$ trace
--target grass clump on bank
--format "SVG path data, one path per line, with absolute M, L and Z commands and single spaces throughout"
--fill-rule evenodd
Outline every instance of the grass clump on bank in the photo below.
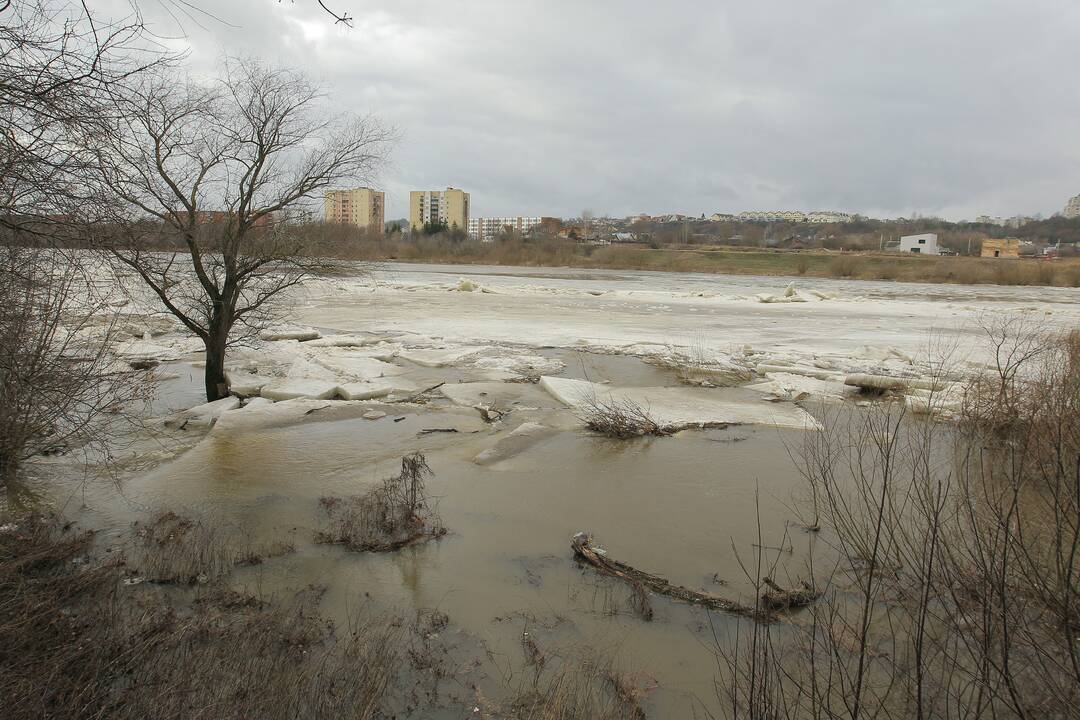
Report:
M 325 497 L 320 500 L 329 528 L 316 534 L 316 542 L 327 544 L 340 544 L 351 550 L 361 552 L 382 552 L 395 550 L 416 543 L 440 537 L 446 533 L 440 517 L 426 491 L 426 483 L 434 475 L 421 452 L 402 457 L 400 472 L 364 494 L 347 498 Z
M 240 533 L 233 531 L 219 523 L 205 519 L 182 516 L 170 511 L 157 513 L 148 523 L 136 525 L 135 535 L 139 540 L 136 554 L 138 570 L 146 580 L 159 583 L 204 584 L 225 576 L 237 565 L 259 565 L 264 558 L 275 557 L 293 552 L 295 548 L 291 541 L 280 541 L 262 545 L 254 544 Z

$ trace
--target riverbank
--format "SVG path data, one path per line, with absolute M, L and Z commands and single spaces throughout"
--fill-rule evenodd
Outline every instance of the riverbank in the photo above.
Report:
M 639 245 L 593 246 L 561 241 L 480 243 L 424 239 L 417 241 L 387 241 L 348 248 L 342 253 L 351 259 L 384 260 L 446 264 L 477 264 L 534 267 L 567 267 L 588 269 L 639 270 L 725 274 L 835 278 L 913 282 L 1080 287 L 1080 259 L 1069 258 L 1051 261 L 1031 259 L 997 259 L 954 256 L 936 257 L 870 252 L 847 252 L 816 250 L 748 249 L 713 246 L 687 246 L 652 248 Z

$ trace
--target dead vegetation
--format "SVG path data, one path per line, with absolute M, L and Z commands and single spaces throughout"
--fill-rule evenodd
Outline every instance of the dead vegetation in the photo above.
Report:
M 210 593 L 181 613 L 153 586 L 124 587 L 119 564 L 97 565 L 87 560 L 91 535 L 66 533 L 41 518 L 29 518 L 5 525 L 0 535 L 0 694 L 4 699 L 4 717 L 11 720 L 30 718 L 209 718 L 381 717 L 384 697 L 400 666 L 402 630 L 386 622 L 367 622 L 341 634 L 314 610 L 320 591 L 310 588 L 290 602 L 274 605 L 234 591 Z
M 829 717 L 926 718 L 963 717 L 1074 718 L 1080 693 L 1080 646 L 1076 641 L 1080 605 L 1080 336 L 1049 337 L 1028 321 L 1008 319 L 983 324 L 992 363 L 983 375 L 966 383 L 959 421 L 956 425 L 907 416 L 903 404 L 881 404 L 864 413 L 829 414 L 801 459 L 822 536 L 838 553 L 839 565 L 827 583 L 830 591 L 806 610 L 793 633 L 758 624 L 738 630 L 734 645 L 725 644 L 721 692 L 733 715 L 792 719 Z
M 101 301 L 91 296 L 91 284 L 82 266 L 62 251 L 43 248 L 0 246 L 0 342 L 4 349 L 0 356 L 0 487 L 16 479 L 20 466 L 33 455 L 62 453 L 92 445 L 100 449 L 117 440 L 116 426 L 123 419 L 125 406 L 147 395 L 148 385 L 142 381 L 142 375 L 116 369 L 107 351 L 114 329 L 111 321 L 99 327 L 97 313 L 109 310 Z
M 277 541 L 261 545 L 252 542 L 242 533 L 213 520 L 181 516 L 171 511 L 157 513 L 149 522 L 136 525 L 135 534 L 138 541 L 135 556 L 135 565 L 142 578 L 152 582 L 186 584 L 205 584 L 225 576 L 237 565 L 259 565 L 264 559 L 291 553 L 295 549 L 292 541 Z
M 340 544 L 353 551 L 364 552 L 383 552 L 396 550 L 414 544 L 443 536 L 446 532 L 436 508 L 426 492 L 426 484 L 433 474 L 423 454 L 415 453 L 402 458 L 400 472 L 363 495 L 346 498 L 324 497 L 319 502 L 326 515 L 329 528 L 317 534 L 316 542 L 327 544 Z
M 643 720 L 646 716 L 640 702 L 655 687 L 654 683 L 617 671 L 612 659 L 596 653 L 588 653 L 578 656 L 570 654 L 566 657 L 544 655 L 535 642 L 525 646 L 526 657 L 539 655 L 547 660 L 534 664 L 537 670 L 530 682 L 518 689 L 505 708 L 493 707 L 488 702 L 484 712 L 485 717 L 514 720 Z
M 580 418 L 588 429 L 608 437 L 619 439 L 628 439 L 647 436 L 671 436 L 675 430 L 658 422 L 644 406 L 630 400 L 613 398 L 603 399 L 596 395 L 592 395 L 584 399 L 584 406 L 580 413 Z
M 152 584 L 126 585 L 123 559 L 100 565 L 92 555 L 92 535 L 68 531 L 51 519 L 31 516 L 0 523 L 0 694 L 4 720 L 114 718 L 118 719 L 211 720 L 425 717 L 455 705 L 459 697 L 453 683 L 469 670 L 440 638 L 450 619 L 439 611 L 417 611 L 415 618 L 384 616 L 362 609 L 352 612 L 346 626 L 337 626 L 317 611 L 326 588 L 314 585 L 270 599 L 219 584 L 180 593 Z

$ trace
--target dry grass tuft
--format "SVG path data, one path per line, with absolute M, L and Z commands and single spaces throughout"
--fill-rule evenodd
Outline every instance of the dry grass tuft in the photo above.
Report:
M 426 483 L 433 474 L 423 454 L 415 453 L 402 458 L 401 473 L 383 481 L 381 485 L 365 494 L 348 498 L 324 497 L 319 501 L 327 517 L 329 529 L 316 534 L 316 542 L 328 544 L 341 544 L 354 551 L 380 552 L 396 550 L 408 545 L 440 537 L 447 532 L 436 509 L 426 493 Z
M 647 716 L 639 703 L 653 685 L 634 681 L 633 677 L 617 672 L 611 659 L 590 655 L 575 659 L 561 659 L 556 668 L 546 673 L 540 673 L 530 685 L 520 690 L 512 702 L 507 716 L 516 720 L 612 720 L 643 719 Z
M 149 523 L 136 525 L 136 536 L 141 541 L 137 549 L 138 567 L 144 577 L 155 583 L 204 584 L 225 576 L 237 565 L 257 565 L 267 558 L 291 553 L 296 549 L 291 542 L 281 541 L 262 546 L 254 545 L 241 534 L 210 520 L 189 518 L 167 511 L 156 514 Z

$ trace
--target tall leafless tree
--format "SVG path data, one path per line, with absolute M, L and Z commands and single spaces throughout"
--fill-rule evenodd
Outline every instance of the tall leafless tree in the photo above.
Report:
M 113 258 L 145 284 L 165 307 L 204 342 L 206 350 L 205 388 L 208 401 L 228 394 L 225 366 L 226 347 L 245 331 L 256 330 L 282 292 L 297 285 L 313 270 L 315 261 L 305 257 L 302 236 L 291 227 L 288 214 L 335 185 L 368 179 L 384 156 L 392 135 L 371 118 L 333 117 L 327 114 L 321 90 L 301 73 L 248 60 L 229 60 L 224 78 L 208 85 L 167 75 L 143 84 L 119 101 L 125 122 L 92 147 L 100 165 L 101 207 L 112 209 L 113 231 L 102 243 Z

